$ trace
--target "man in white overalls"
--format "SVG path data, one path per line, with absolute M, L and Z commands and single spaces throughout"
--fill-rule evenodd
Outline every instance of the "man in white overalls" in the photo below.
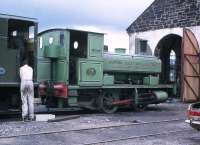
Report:
M 21 93 L 22 109 L 22 117 L 23 121 L 28 119 L 32 121 L 34 118 L 34 93 L 33 80 L 32 82 L 33 76 L 33 71 L 32 67 L 29 66 L 27 60 L 25 60 L 23 64 L 20 68 L 20 74 L 21 84 L 20 89 Z

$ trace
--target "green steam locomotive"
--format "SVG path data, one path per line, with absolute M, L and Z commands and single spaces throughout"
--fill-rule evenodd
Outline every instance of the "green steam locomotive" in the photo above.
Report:
M 20 99 L 18 92 L 19 86 L 18 68 L 24 57 L 28 57 L 30 65 L 34 68 L 35 73 L 34 77 L 36 97 L 41 98 L 43 104 L 50 108 L 56 108 L 79 107 L 91 109 L 97 109 L 107 113 L 114 113 L 119 107 L 130 106 L 134 107 L 137 109 L 142 109 L 151 104 L 157 104 L 166 101 L 169 94 L 173 92 L 173 85 L 169 84 L 159 84 L 159 75 L 161 72 L 161 62 L 157 57 L 131 56 L 120 52 L 124 50 L 120 48 L 117 49 L 118 53 L 110 54 L 104 51 L 104 34 L 91 32 L 68 29 L 50 29 L 37 34 L 37 20 L 28 18 L 4 15 L 2 15 L 0 21 L 1 44 L 0 63 L 0 87 L 2 96 L 0 98 L 0 104 L 3 104 L 7 106 L 17 106 Z M 30 40 L 30 34 L 35 36 Z M 32 27 L 32 34 L 30 31 Z

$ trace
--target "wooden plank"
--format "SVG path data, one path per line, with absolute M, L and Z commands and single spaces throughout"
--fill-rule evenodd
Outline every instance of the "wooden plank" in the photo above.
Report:
M 197 40 L 192 32 L 188 29 L 184 29 L 183 35 L 182 46 L 182 50 L 181 61 L 182 66 L 181 71 L 182 71 L 181 75 L 181 80 L 182 84 L 181 89 L 181 96 L 183 101 L 186 102 L 196 101 L 200 99 L 199 98 L 200 94 L 199 95 L 200 74 L 199 59 L 200 61 L 199 54 L 199 46 Z
M 198 69 L 197 71 L 198 67 L 194 67 L 196 66 L 194 65 L 198 63 L 193 63 L 190 61 L 192 60 L 187 57 L 185 57 L 185 58 L 192 68 L 193 70 L 196 74 L 197 76 L 199 74 Z

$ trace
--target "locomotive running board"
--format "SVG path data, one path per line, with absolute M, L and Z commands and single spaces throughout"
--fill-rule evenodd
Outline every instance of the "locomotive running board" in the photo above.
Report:
M 129 85 L 117 84 L 117 85 L 101 86 L 80 86 L 82 87 L 78 86 L 68 86 L 69 91 L 71 88 L 71 90 L 80 89 L 113 89 L 111 88 L 118 89 L 126 89 L 127 87 L 127 89 L 131 88 L 129 89 L 134 88 L 151 88 L 149 89 L 153 88 L 157 89 L 155 88 L 166 89 L 172 89 L 173 87 L 173 85 L 168 85 L 170 84 L 166 85 L 154 85 L 156 86 L 152 85 L 153 86 L 147 85 Z

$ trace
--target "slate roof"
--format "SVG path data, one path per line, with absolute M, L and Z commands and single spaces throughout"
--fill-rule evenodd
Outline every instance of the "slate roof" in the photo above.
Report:
M 200 24 L 200 0 L 155 0 L 135 21 L 127 28 L 127 32 L 130 33 L 147 31 L 167 28 L 186 27 L 195 26 L 199 26 Z

